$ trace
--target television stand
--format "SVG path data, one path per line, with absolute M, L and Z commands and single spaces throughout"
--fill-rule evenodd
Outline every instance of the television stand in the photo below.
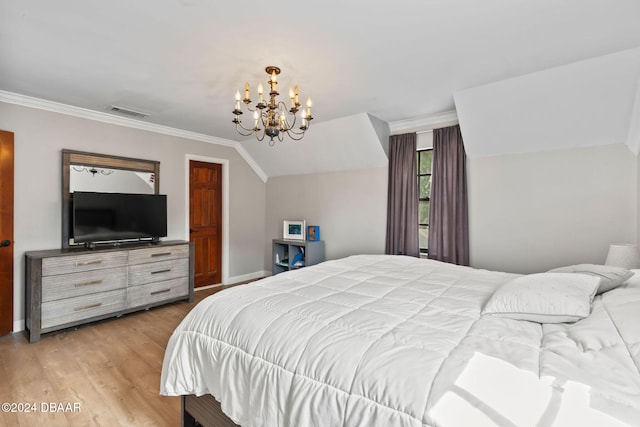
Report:
M 194 301 L 194 269 L 193 244 L 185 241 L 165 241 L 150 245 L 148 241 L 114 247 L 74 248 L 26 252 L 26 330 L 30 342 L 38 342 L 42 334 L 122 315 L 181 300 Z

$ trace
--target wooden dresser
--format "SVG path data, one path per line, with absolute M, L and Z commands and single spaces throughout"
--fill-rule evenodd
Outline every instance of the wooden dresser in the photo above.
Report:
M 169 241 L 156 244 L 134 245 L 101 249 L 65 249 L 26 252 L 26 328 L 30 342 L 37 342 L 42 334 L 181 300 L 193 301 L 193 246 L 187 241 Z

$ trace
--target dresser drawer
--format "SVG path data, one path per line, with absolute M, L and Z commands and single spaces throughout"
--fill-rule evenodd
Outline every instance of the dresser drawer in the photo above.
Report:
M 126 289 L 116 290 L 98 293 L 60 300 L 46 302 L 42 304 L 42 314 L 41 325 L 42 329 L 78 321 L 102 315 L 124 310 L 126 298 Z
M 126 251 L 119 251 L 117 252 L 98 252 L 87 254 L 45 258 L 42 261 L 42 277 L 47 276 L 88 271 L 112 267 L 127 266 L 128 255 Z
M 127 308 L 150 304 L 176 298 L 189 296 L 189 282 L 187 277 L 175 279 L 127 288 Z
M 127 288 L 127 266 L 107 269 L 95 270 L 79 273 L 72 273 L 55 276 L 47 276 L 42 278 L 42 302 L 46 302 L 111 290 Z
M 163 261 L 184 258 L 189 258 L 189 245 L 185 244 L 180 245 L 155 247 L 130 250 L 129 253 L 129 265 L 140 264 L 159 261 Z
M 136 286 L 154 282 L 162 281 L 182 277 L 187 277 L 189 272 L 189 258 L 180 259 L 136 265 L 129 266 L 129 286 Z

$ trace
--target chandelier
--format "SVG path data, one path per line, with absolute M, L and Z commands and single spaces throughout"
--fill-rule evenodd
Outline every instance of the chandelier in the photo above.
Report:
M 258 141 L 263 141 L 266 135 L 270 138 L 269 145 L 273 146 L 275 142 L 274 138 L 282 142 L 285 134 L 295 141 L 302 139 L 312 119 L 311 112 L 311 98 L 307 99 L 306 108 L 300 108 L 298 86 L 289 89 L 290 106 L 288 110 L 286 103 L 275 99 L 279 95 L 277 77 L 281 70 L 274 66 L 269 66 L 264 70 L 271 76 L 268 82 L 270 88 L 268 101 L 264 96 L 262 83 L 258 83 L 258 101 L 254 108 L 250 107 L 249 82 L 245 83 L 243 100 L 238 90 L 235 97 L 234 122 L 238 133 L 244 136 L 255 135 Z M 244 127 L 240 116 L 243 114 L 241 102 L 245 104 L 247 110 L 253 113 L 253 128 Z M 296 128 L 299 113 L 300 125 Z

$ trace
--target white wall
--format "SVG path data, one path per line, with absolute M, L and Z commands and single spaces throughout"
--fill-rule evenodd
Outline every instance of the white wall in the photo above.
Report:
M 557 266 L 579 263 L 603 263 L 610 243 L 635 242 L 638 234 L 639 164 L 635 156 L 624 144 L 612 145 L 468 159 L 470 247 L 471 266 L 520 273 L 541 272 Z M 265 263 L 265 269 L 271 269 L 271 239 L 282 237 L 282 219 L 305 219 L 308 225 L 320 225 L 322 238 L 325 242 L 328 260 L 356 253 L 384 253 L 386 217 L 387 167 L 333 173 L 272 177 L 267 181 Z M 419 146 L 431 146 L 432 136 L 431 132 L 418 135 Z
M 15 132 L 15 293 L 15 319 L 23 319 L 24 291 L 24 251 L 60 248 L 61 182 L 61 148 L 161 161 L 161 193 L 169 195 L 169 239 L 186 239 L 185 167 L 187 155 L 227 159 L 229 163 L 229 277 L 241 277 L 271 270 L 271 239 L 282 237 L 282 219 L 305 219 L 308 225 L 320 225 L 328 260 L 359 253 L 383 253 L 385 244 L 387 187 L 388 172 L 386 167 L 268 178 L 266 185 L 233 148 L 109 124 L 0 102 L 0 129 Z M 635 242 L 638 238 L 640 187 L 638 173 L 640 163 L 623 144 L 468 159 L 471 266 L 523 273 L 542 271 L 555 266 L 584 262 L 603 263 L 610 242 Z M 430 145 L 431 133 L 419 135 L 419 143 Z
M 262 273 L 264 261 L 265 184 L 239 154 L 233 148 L 141 130 L 0 102 L 0 128 L 15 133 L 14 267 L 14 317 L 18 323 L 24 318 L 24 251 L 61 248 L 61 149 L 68 149 L 160 161 L 160 192 L 168 197 L 168 239 L 188 240 L 186 233 L 188 219 L 185 205 L 186 175 L 186 154 L 229 160 L 229 266 L 227 275 L 231 278 Z
M 563 265 L 578 263 L 604 263 L 610 243 L 636 242 L 637 234 L 638 164 L 636 158 L 624 144 L 569 149 L 468 159 L 470 242 L 471 266 L 520 273 L 532 273 Z
M 386 168 L 363 169 L 340 172 L 274 177 L 268 178 L 266 194 L 266 227 L 265 268 L 271 271 L 271 239 L 282 238 L 282 220 L 306 220 L 307 225 L 320 225 L 321 239 L 325 241 L 326 259 L 334 259 L 358 253 L 384 253 L 385 245 L 386 222 L 387 186 L 388 173 Z
M 636 162 L 637 162 L 636 166 L 637 170 L 636 185 L 637 190 L 636 197 L 636 218 L 637 230 L 636 243 L 640 244 L 640 156 L 638 156 Z

